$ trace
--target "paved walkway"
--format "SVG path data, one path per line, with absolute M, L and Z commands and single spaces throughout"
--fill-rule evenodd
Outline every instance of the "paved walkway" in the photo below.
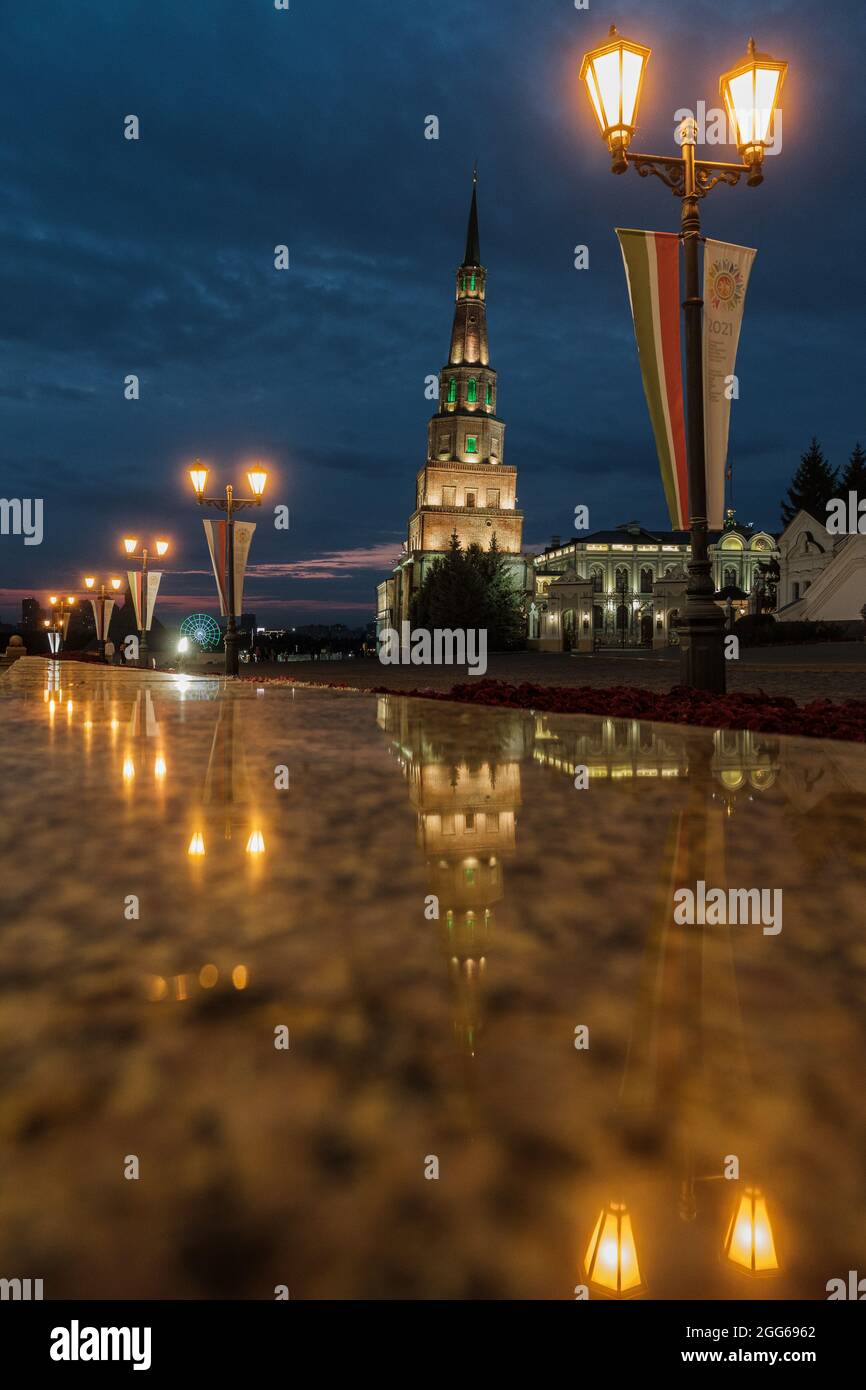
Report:
M 774 648 L 752 649 L 738 662 L 728 663 L 728 688 L 733 692 L 762 690 L 769 694 L 787 694 L 802 703 L 818 698 L 842 699 L 866 699 L 866 644 L 837 644 L 854 650 L 841 660 L 836 650 L 827 653 L 824 648 L 804 647 L 781 652 Z M 632 685 L 665 692 L 679 683 L 678 653 L 658 655 L 650 652 L 607 652 L 581 656 L 553 653 L 516 652 L 490 655 L 486 677 L 517 683 L 530 682 L 547 685 L 609 687 L 617 685 Z M 464 667 L 383 666 L 373 658 L 351 660 L 266 663 L 242 667 L 242 674 L 255 678 L 281 677 L 314 684 L 344 683 L 355 688 L 384 687 L 395 690 L 418 688 L 447 690 L 458 681 L 471 678 Z

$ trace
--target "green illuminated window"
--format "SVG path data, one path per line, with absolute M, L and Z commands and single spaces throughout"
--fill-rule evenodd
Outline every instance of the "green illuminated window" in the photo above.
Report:
M 477 436 L 467 436 L 466 443 L 466 453 L 474 454 L 478 452 L 478 440 Z
M 466 279 L 465 275 L 461 277 L 460 284 L 460 288 L 461 292 L 465 292 L 466 286 Z
M 475 869 L 472 867 L 465 867 L 464 872 L 465 880 L 468 885 L 474 885 L 475 881 Z
M 493 402 L 493 391 L 492 384 L 488 383 L 486 387 L 486 405 L 491 406 Z
M 477 402 L 477 380 L 473 378 L 468 379 L 467 398 L 468 402 L 473 403 Z
M 470 290 L 474 292 L 476 288 L 476 276 L 473 272 L 470 277 Z
M 454 403 L 456 400 L 456 378 L 451 378 L 448 384 L 448 388 L 447 399 L 448 403 Z

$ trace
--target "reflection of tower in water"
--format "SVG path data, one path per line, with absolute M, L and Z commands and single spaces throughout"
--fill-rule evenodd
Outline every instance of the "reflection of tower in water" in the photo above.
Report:
M 455 996 L 455 1030 L 462 1051 L 474 1056 L 483 1023 L 483 997 L 489 952 L 495 937 L 496 915 L 504 895 L 503 865 L 516 849 L 516 813 L 521 801 L 520 760 L 528 754 L 523 740 L 529 723 L 521 716 L 486 722 L 483 731 L 474 730 L 468 754 L 462 723 L 449 738 L 437 710 L 420 702 L 381 696 L 378 705 L 378 724 L 389 736 L 409 787 L 410 801 L 416 813 L 417 842 L 426 862 L 428 894 L 437 900 L 439 929 Z

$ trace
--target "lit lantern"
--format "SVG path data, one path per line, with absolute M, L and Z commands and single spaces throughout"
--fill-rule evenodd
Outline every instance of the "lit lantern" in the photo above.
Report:
M 765 1198 L 762 1191 L 756 1187 L 746 1187 L 740 1197 L 730 1222 L 724 1245 L 724 1256 L 739 1269 L 754 1276 L 770 1276 L 778 1273 L 780 1268 Z
M 209 470 L 201 464 L 200 460 L 196 460 L 195 466 L 189 470 L 189 474 L 195 493 L 197 497 L 202 497 L 205 491 Z
M 760 166 L 763 160 L 765 147 L 769 144 L 774 117 L 787 70 L 787 63 L 774 60 L 770 55 L 756 53 L 754 41 L 750 37 L 746 59 L 720 78 L 720 93 L 725 103 L 730 121 L 734 129 L 737 148 L 751 172 L 748 182 L 755 185 L 763 180 Z
M 247 472 L 249 485 L 254 497 L 261 498 L 264 492 L 267 481 L 267 472 L 259 466 Z
M 625 1204 L 612 1201 L 601 1211 L 587 1248 L 584 1262 L 586 1282 L 603 1295 L 614 1298 L 631 1298 L 643 1295 L 647 1291 L 641 1279 L 630 1214 Z
M 165 555 L 169 548 L 169 541 L 162 539 L 157 539 L 155 542 L 155 548 L 158 556 L 161 557 Z
M 123 539 L 123 544 L 126 554 L 130 555 L 134 554 L 137 547 L 138 542 L 136 538 L 128 537 Z
M 645 70 L 651 53 L 651 49 L 623 38 L 612 24 L 607 42 L 584 56 L 579 75 L 585 83 L 601 133 L 615 157 L 614 170 L 621 173 L 626 167 L 625 154 L 636 127 L 637 113 Z

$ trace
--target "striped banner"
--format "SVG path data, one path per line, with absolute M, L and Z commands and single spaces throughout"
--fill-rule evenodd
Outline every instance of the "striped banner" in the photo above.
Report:
M 97 639 L 101 641 L 107 639 L 113 609 L 115 600 L 110 598 L 102 600 L 91 597 L 90 601 L 93 612 Z
M 676 234 L 616 229 L 624 261 L 643 384 L 658 455 L 662 480 L 673 529 L 686 529 L 689 517 L 680 325 L 679 238 Z
M 142 623 L 142 571 L 128 571 L 127 575 L 133 601 L 137 630 L 150 631 L 152 624 L 157 595 L 162 575 L 161 571 L 148 571 L 147 598 L 144 629 Z
M 227 523 L 223 521 L 204 520 L 203 524 L 205 531 L 213 570 L 218 591 L 221 616 L 226 616 L 228 609 L 225 580 L 226 570 L 226 550 L 227 542 L 226 531 Z

